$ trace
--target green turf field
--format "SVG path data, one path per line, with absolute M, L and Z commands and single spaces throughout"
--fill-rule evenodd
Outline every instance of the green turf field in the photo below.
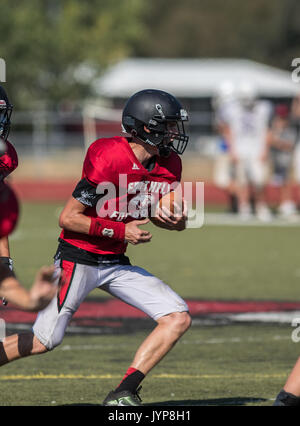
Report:
M 142 395 L 144 402 L 148 404 L 179 405 L 272 405 L 271 399 L 279 391 L 298 352 L 295 344 L 290 341 L 290 328 L 271 326 L 232 326 L 228 327 L 217 327 L 191 328 L 169 355 L 154 369 L 144 381 Z M 127 367 L 133 351 L 147 334 L 139 332 L 135 335 L 91 337 L 66 337 L 62 345 L 53 352 L 40 356 L 23 359 L 2 368 L 0 377 L 1 405 L 42 405 L 99 404 L 110 390 L 118 384 Z
M 298 258 L 300 227 L 242 227 L 208 226 L 198 230 L 188 230 L 183 233 L 173 233 L 156 229 L 150 225 L 153 235 L 151 244 L 128 248 L 132 263 L 145 267 L 168 283 L 185 298 L 217 299 L 265 299 L 294 301 L 299 299 L 300 265 Z M 291 340 L 292 327 L 288 325 L 270 325 L 250 324 L 225 326 L 193 326 L 168 356 L 145 379 L 142 395 L 145 403 L 175 405 L 270 405 L 283 384 L 300 351 L 300 347 Z M 127 368 L 135 350 L 146 335 L 145 331 L 123 335 L 87 336 L 67 336 L 61 346 L 54 351 L 45 355 L 21 360 L 1 368 L 0 373 L 1 405 L 52 405 L 99 404 L 109 391 L 118 384 Z M 12 254 L 18 275 L 27 287 L 31 282 L 35 271 L 41 264 L 50 263 L 57 244 L 58 227 L 57 219 L 61 206 L 57 204 L 24 204 L 20 224 L 11 241 Z M 104 296 L 101 291 L 94 291 L 93 296 Z

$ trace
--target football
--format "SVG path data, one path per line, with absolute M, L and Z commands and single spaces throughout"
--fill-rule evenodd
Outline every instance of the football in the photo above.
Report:
M 162 197 L 159 202 L 159 206 L 160 208 L 164 207 L 170 211 L 171 213 L 176 215 L 181 216 L 184 209 L 183 199 L 181 194 L 179 190 L 179 192 L 176 192 L 172 191 Z M 173 204 L 176 203 L 177 207 Z

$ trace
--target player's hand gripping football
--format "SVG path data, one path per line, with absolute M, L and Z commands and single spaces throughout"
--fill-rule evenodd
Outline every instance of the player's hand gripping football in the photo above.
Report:
M 125 225 L 125 241 L 131 244 L 135 245 L 143 243 L 146 243 L 151 241 L 152 236 L 149 231 L 143 230 L 139 228 L 139 226 L 148 224 L 149 223 L 149 219 L 146 219 L 142 220 L 135 220 Z
M 45 308 L 53 298 L 55 295 L 57 290 L 57 286 L 53 283 L 56 279 L 54 273 L 55 271 L 54 266 L 43 266 L 37 273 L 32 287 L 30 290 L 30 299 L 32 306 L 32 310 L 37 311 Z
M 186 227 L 186 225 L 188 214 L 188 210 L 186 201 L 180 197 L 176 197 L 176 193 L 170 193 L 163 197 L 160 201 L 155 212 L 155 216 L 150 219 L 157 226 L 169 230 L 183 231 Z

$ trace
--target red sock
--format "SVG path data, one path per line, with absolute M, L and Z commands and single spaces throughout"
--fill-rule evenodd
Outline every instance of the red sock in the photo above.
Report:
M 136 369 L 132 367 L 130 367 L 127 371 L 121 382 L 115 390 L 115 391 L 119 392 L 121 391 L 128 390 L 133 393 L 134 393 L 138 386 L 144 378 L 145 376 L 143 373 Z

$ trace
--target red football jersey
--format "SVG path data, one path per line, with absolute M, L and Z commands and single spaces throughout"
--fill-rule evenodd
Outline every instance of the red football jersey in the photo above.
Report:
M 94 142 L 88 150 L 83 167 L 82 177 L 95 187 L 104 195 L 95 206 L 87 207 L 85 214 L 91 217 L 100 217 L 118 222 L 127 223 L 134 220 L 148 217 L 149 207 L 166 193 L 170 192 L 171 185 L 181 180 L 182 163 L 180 157 L 173 151 L 168 158 L 157 156 L 153 168 L 149 171 L 139 162 L 132 149 L 128 140 L 122 137 L 100 139 Z M 108 237 L 96 237 L 63 230 L 59 238 L 77 247 L 98 254 L 121 254 L 126 251 L 127 243 L 114 240 Z M 82 191 L 82 195 L 78 200 L 88 206 L 88 194 Z
M 5 178 L 17 168 L 18 164 L 18 158 L 16 150 L 10 142 L 6 141 L 6 150 L 4 154 L 0 156 L 0 180 L 4 179 Z
M 12 233 L 16 226 L 18 220 L 19 214 L 19 206 L 17 198 L 14 192 L 5 182 L 1 181 L 0 184 L 0 238 L 7 236 Z

